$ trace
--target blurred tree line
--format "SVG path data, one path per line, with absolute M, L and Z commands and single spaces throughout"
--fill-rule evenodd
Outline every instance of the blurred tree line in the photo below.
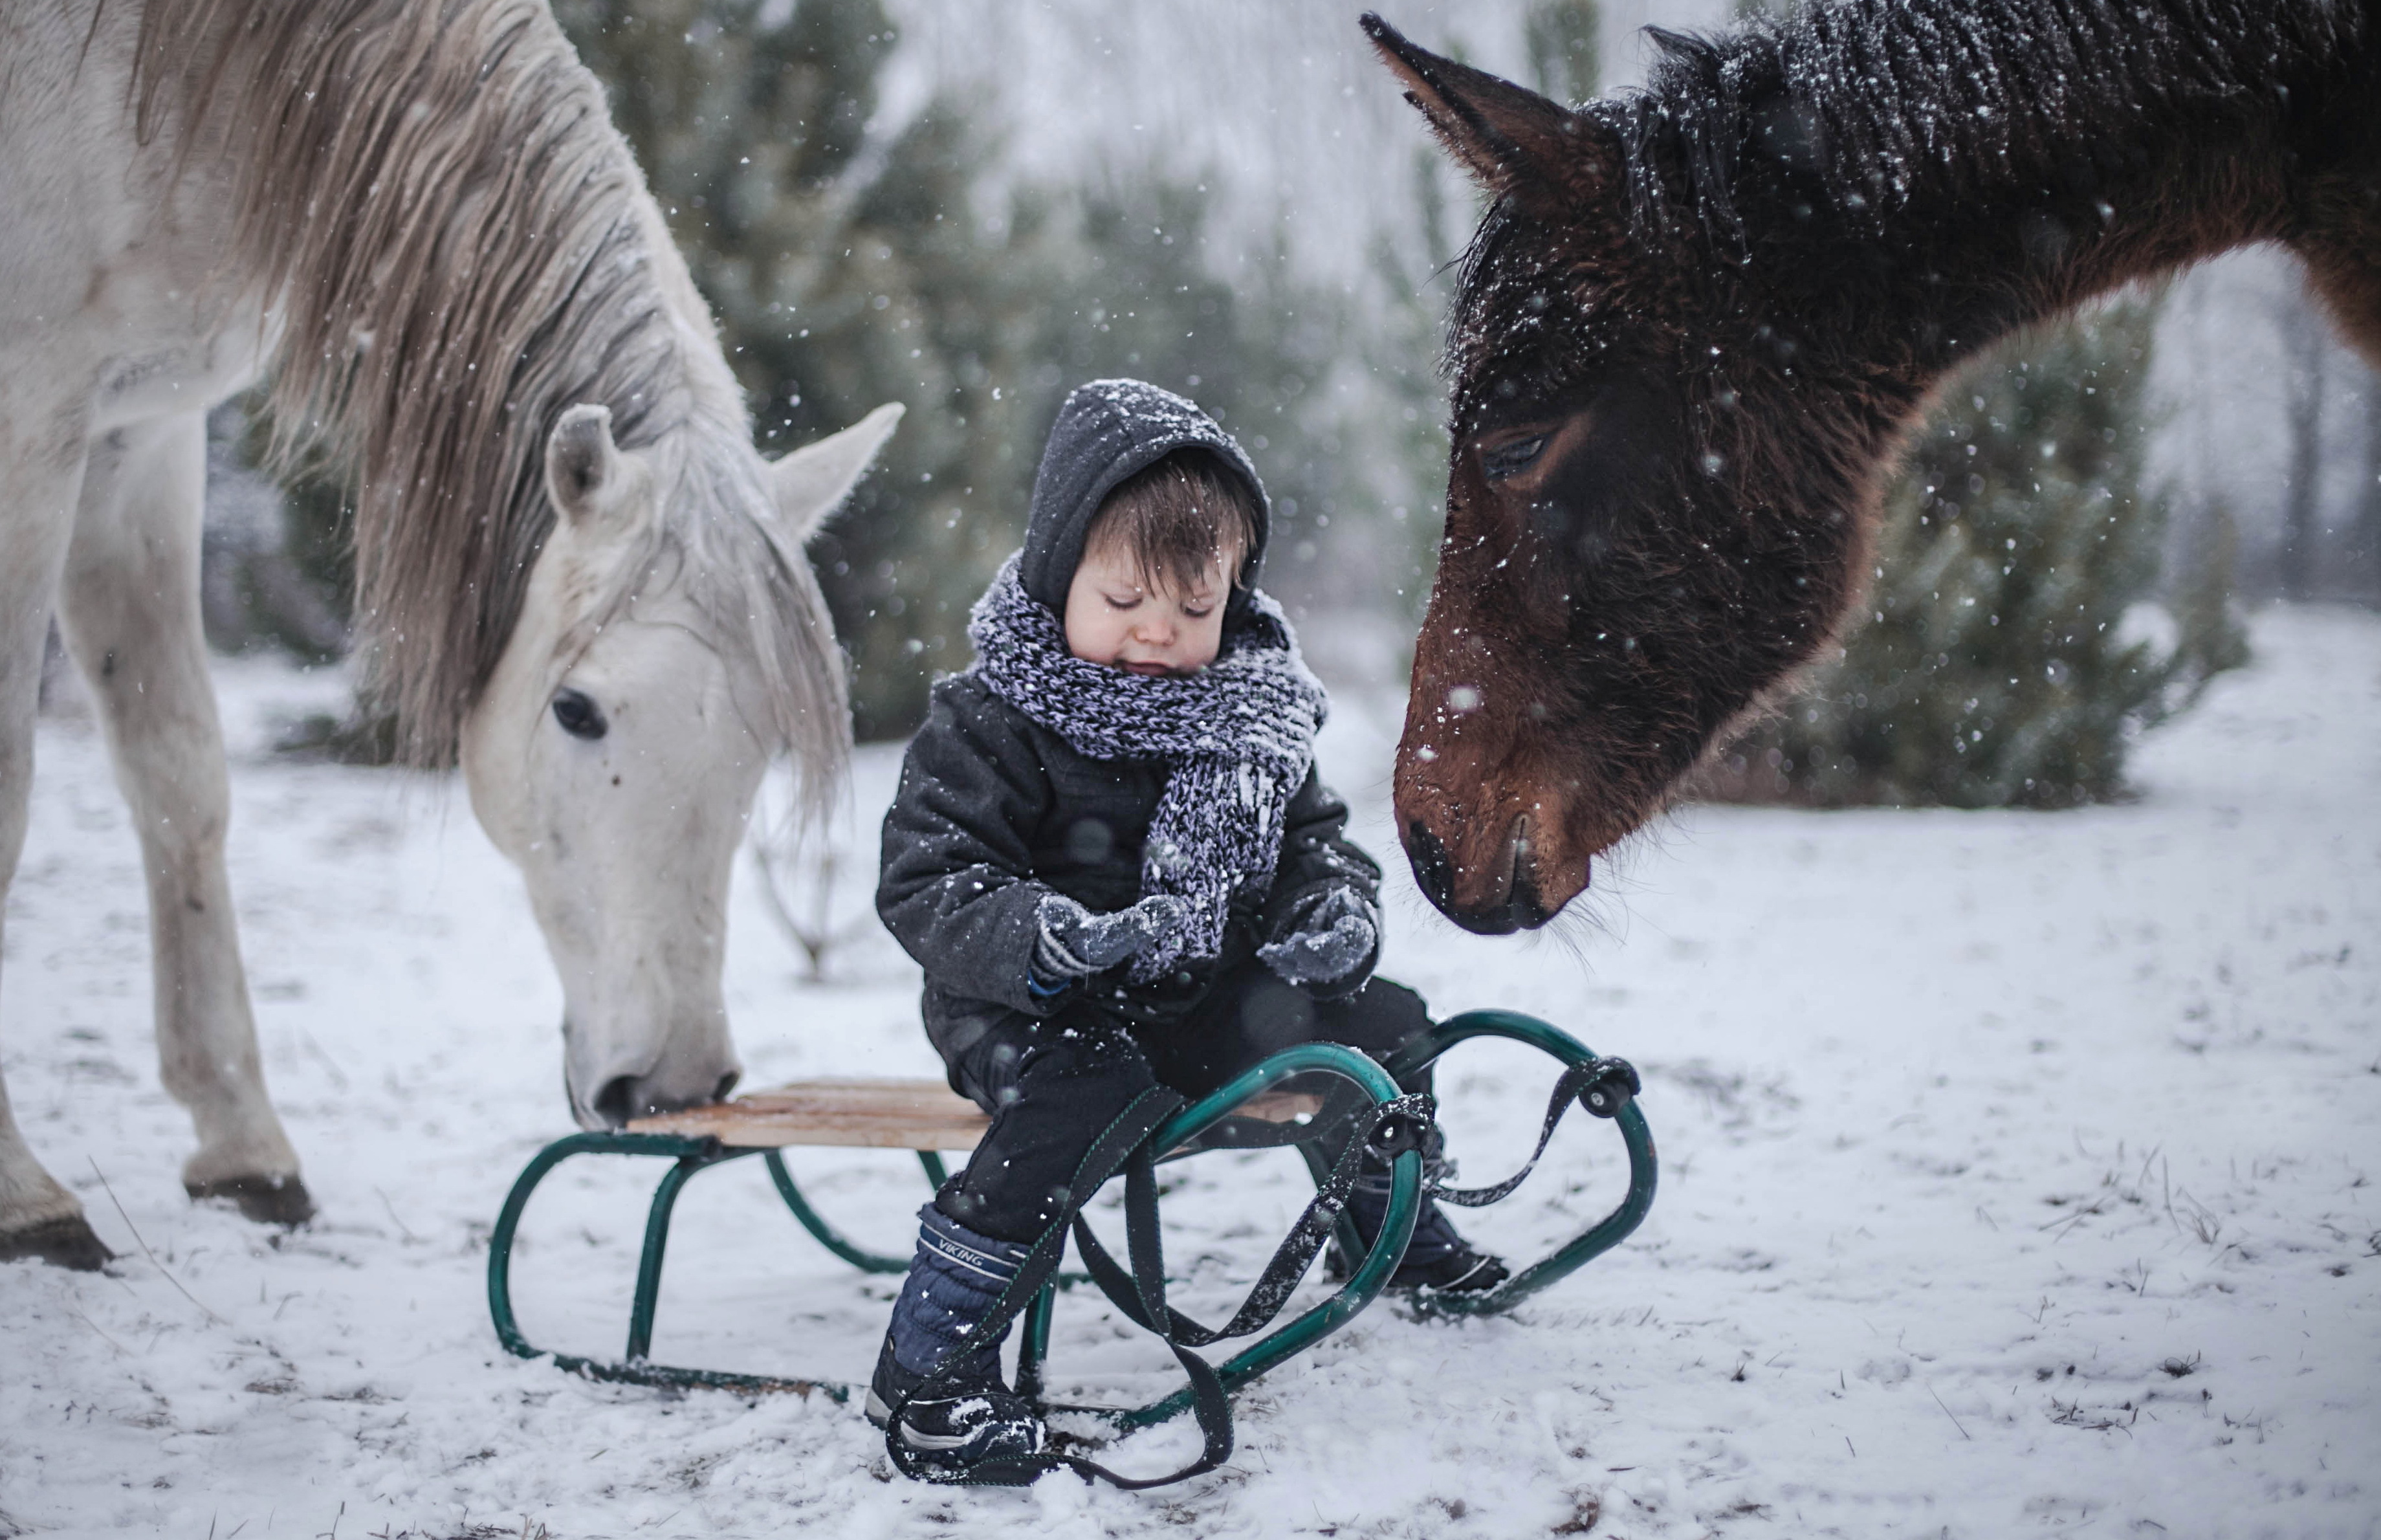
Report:
M 859 736 L 898 737 L 917 722 L 931 678 L 966 666 L 965 612 L 1020 533 L 1044 435 L 1066 390 L 1089 378 L 1129 373 L 1191 395 L 1244 440 L 1276 502 L 1267 586 L 1324 614 L 1386 613 L 1395 625 L 1343 629 L 1386 654 L 1408 645 L 1426 592 L 1445 472 L 1444 396 L 1432 371 L 1444 294 L 1425 285 L 1460 250 L 1471 212 L 1441 155 L 1416 143 L 1408 240 L 1377 238 L 1369 286 L 1321 283 L 1287 249 L 1215 237 L 1207 181 L 1154 165 L 1108 166 L 1064 186 L 1007 179 L 996 129 L 963 100 L 942 94 L 889 129 L 879 121 L 881 82 L 901 42 L 880 0 L 554 0 L 556 15 L 598 77 L 720 324 L 767 450 L 791 449 L 895 399 L 911 408 L 884 462 L 811 549 L 851 661 Z M 1731 751 L 1706 778 L 1712 795 L 1768 800 L 2058 805 L 2115 793 L 2129 737 L 2241 655 L 2221 560 L 2202 560 L 2156 610 L 2164 503 L 2143 483 L 2143 398 L 2151 310 L 2136 303 L 2045 332 L 1989 359 L 1950 392 L 1888 499 L 1868 617 L 1798 697 Z M 1530 84 L 1569 103 L 1598 92 L 1600 18 L 1595 0 L 1536 0 L 1521 18 Z M 298 488 L 290 535 L 311 572 L 340 550 L 336 487 Z

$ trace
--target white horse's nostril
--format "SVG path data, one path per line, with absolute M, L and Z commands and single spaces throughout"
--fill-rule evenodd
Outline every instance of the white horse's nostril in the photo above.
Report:
M 613 1129 L 625 1128 L 630 1118 L 647 1110 L 636 1106 L 638 1082 L 635 1077 L 619 1076 L 607 1082 L 592 1102 L 592 1109 L 606 1126 Z

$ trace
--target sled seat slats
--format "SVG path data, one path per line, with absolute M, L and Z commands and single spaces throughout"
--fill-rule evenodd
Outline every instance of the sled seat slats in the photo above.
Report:
M 806 1145 L 966 1152 L 976 1146 L 990 1121 L 975 1106 L 933 1080 L 851 1079 L 801 1082 L 751 1093 L 724 1103 L 631 1120 L 629 1131 L 713 1138 L 728 1146 L 763 1148 Z
M 712 1138 L 730 1147 L 774 1148 L 800 1145 L 959 1152 L 972 1151 L 989 1125 L 989 1118 L 972 1103 L 952 1093 L 943 1082 L 924 1079 L 827 1079 L 795 1082 L 749 1094 L 720 1104 L 634 1119 L 628 1125 L 630 1132 Z M 1292 1123 L 1321 1111 L 1320 1096 L 1274 1091 L 1251 1099 L 1235 1116 L 1272 1123 Z

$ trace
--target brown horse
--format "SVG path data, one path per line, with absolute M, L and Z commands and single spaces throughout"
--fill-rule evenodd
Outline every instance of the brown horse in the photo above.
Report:
M 1465 260 L 1450 326 L 1452 444 L 1446 539 L 1416 660 L 1396 777 L 1396 813 L 1422 889 L 1459 924 L 1487 934 L 1542 924 L 1588 884 L 1591 860 L 1654 815 L 1684 776 L 1835 635 L 1867 576 L 1871 525 L 1896 455 L 1946 374 L 2000 337 L 2123 286 L 2253 241 L 2288 245 L 2350 338 L 2381 361 L 2381 0 L 1843 0 L 1703 40 L 1655 31 L 1662 55 L 1643 91 L 1572 109 L 1415 46 L 1373 15 L 1362 25 L 1433 129 L 1494 200 Z

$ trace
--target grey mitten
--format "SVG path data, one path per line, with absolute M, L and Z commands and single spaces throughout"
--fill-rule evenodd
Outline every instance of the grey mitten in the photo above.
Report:
M 1049 994 L 1071 981 L 1101 972 L 1150 947 L 1182 928 L 1186 913 L 1182 900 L 1170 895 L 1150 895 L 1124 911 L 1096 914 L 1066 895 L 1054 893 L 1041 899 L 1036 914 L 1038 932 L 1029 976 L 1039 993 Z
M 1278 977 L 1294 985 L 1325 985 L 1349 978 L 1374 954 L 1379 936 L 1378 912 L 1373 903 L 1352 888 L 1334 887 L 1300 904 L 1277 940 L 1258 948 L 1258 956 Z

